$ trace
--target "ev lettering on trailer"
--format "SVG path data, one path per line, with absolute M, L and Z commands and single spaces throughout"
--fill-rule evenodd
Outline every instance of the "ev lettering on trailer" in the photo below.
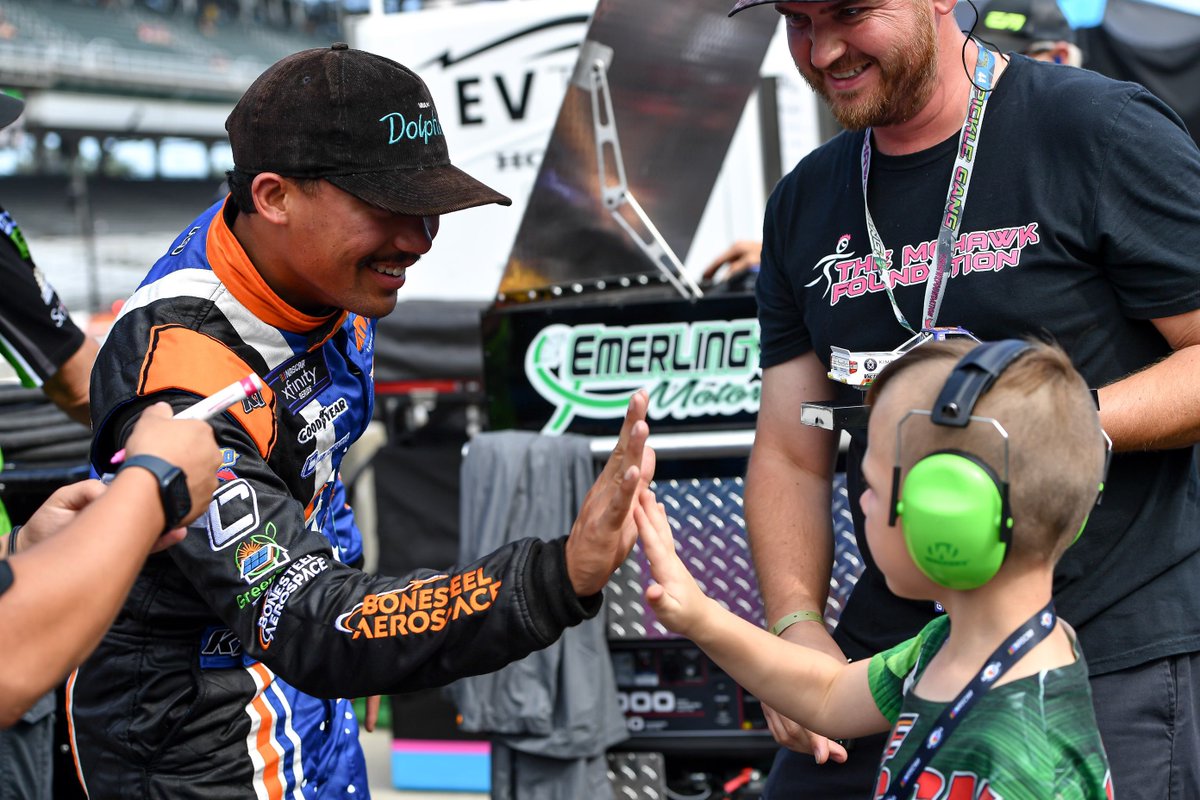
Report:
M 525 119 L 529 106 L 535 79 L 535 72 L 527 70 L 522 77 L 519 99 L 513 102 L 518 93 L 513 91 L 505 77 L 500 74 L 494 74 L 491 78 L 510 120 L 515 122 Z M 487 121 L 483 116 L 479 116 L 471 107 L 481 105 L 483 98 L 476 90 L 484 80 L 480 77 L 469 77 L 456 80 L 460 125 L 482 125 Z

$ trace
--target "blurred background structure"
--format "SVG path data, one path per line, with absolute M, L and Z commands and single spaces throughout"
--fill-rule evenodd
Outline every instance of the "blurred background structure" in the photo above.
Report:
M 223 119 L 243 90 L 267 66 L 287 53 L 340 40 L 354 41 L 355 27 L 368 40 L 362 22 L 368 14 L 403 14 L 470 4 L 498 6 L 531 0 L 259 0 L 0 0 L 0 89 L 25 97 L 28 107 L 23 119 L 0 134 L 0 197 L 31 239 L 36 259 L 74 312 L 102 313 L 133 289 L 144 270 L 200 208 L 223 193 L 223 172 L 231 166 Z M 1084 66 L 1143 83 L 1175 106 L 1194 130 L 1200 126 L 1200 100 L 1192 88 L 1200 70 L 1200 0 L 1060 0 L 1061 5 L 1093 59 Z M 508 252 L 495 254 L 499 265 Z
M 225 117 L 243 91 L 266 67 L 288 53 L 345 39 L 346 18 L 367 13 L 370 0 L 0 0 L 0 89 L 25 98 L 28 107 L 21 120 L 0 134 L 0 197 L 32 241 L 35 257 L 73 312 L 103 312 L 128 293 L 182 226 L 222 193 L 223 172 L 232 165 L 224 127 Z M 385 0 L 380 7 L 384 12 L 404 12 L 460 4 L 446 0 Z

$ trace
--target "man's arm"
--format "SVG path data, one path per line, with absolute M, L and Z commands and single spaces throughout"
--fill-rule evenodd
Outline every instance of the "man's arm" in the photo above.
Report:
M 653 455 L 646 446 L 645 395 L 634 398 L 614 457 L 590 493 L 571 536 L 548 541 L 532 537 L 508 544 L 474 561 L 440 572 L 420 568 L 399 576 L 370 575 L 334 560 L 328 539 L 315 529 L 324 500 L 305 510 L 259 448 L 250 431 L 264 432 L 261 422 L 272 420 L 274 398 L 248 412 L 239 407 L 210 420 L 219 444 L 237 457 L 228 478 L 217 490 L 206 526 L 196 526 L 168 553 L 208 606 L 237 634 L 246 652 L 310 695 L 325 697 L 359 696 L 439 686 L 462 677 L 493 671 L 553 642 L 569 627 L 600 612 L 601 591 L 614 565 L 623 561 L 636 535 L 631 506 L 637 490 L 653 469 Z M 146 403 L 144 397 L 125 405 L 98 434 L 97 459 L 121 446 L 124 431 Z M 179 408 L 194 402 L 194 395 L 166 391 L 157 395 Z
M 19 229 L 14 224 L 6 235 L 0 234 L 0 279 L 5 287 L 0 296 L 0 353 L 13 365 L 24 386 L 42 388 L 49 398 L 73 419 L 90 427 L 88 408 L 90 376 L 98 345 L 74 324 L 58 295 L 33 264 Z
M 735 242 L 708 265 L 702 273 L 702 280 L 709 282 L 714 281 L 723 268 L 726 268 L 721 275 L 721 282 L 731 281 L 746 271 L 757 268 L 761 262 L 762 242 L 755 240 L 740 240 Z
M 1113 441 L 1114 449 L 1127 451 L 1164 449 L 1190 446 L 1200 440 L 1200 309 L 1179 315 L 1151 320 L 1173 351 L 1168 357 L 1101 389 L 1099 393 L 1101 422 Z
M 796 610 L 824 611 L 833 557 L 831 486 L 836 454 L 836 441 L 832 432 L 804 425 L 800 421 L 801 402 L 831 399 L 830 383 L 813 351 L 764 371 L 754 446 L 748 464 L 745 492 L 746 521 L 768 625 Z M 824 635 L 823 625 L 804 621 L 791 627 L 810 628 Z
M 5 654 L 4 668 L 0 672 L 0 728 L 12 724 L 31 704 L 93 650 L 117 613 L 144 560 L 162 537 L 165 518 L 157 480 L 148 471 L 132 468 L 121 472 L 106 489 L 99 481 L 87 481 L 64 487 L 55 492 L 20 531 L 18 552 L 6 561 L 14 576 L 12 586 L 0 596 L 0 648 Z M 191 420 L 171 420 L 169 408 L 162 406 L 148 409 L 130 439 L 129 454 L 153 454 L 184 470 L 192 505 L 184 524 L 206 510 L 221 459 L 207 423 Z
M 797 610 L 824 612 L 833 560 L 831 489 L 837 444 L 833 432 L 804 425 L 800 421 L 801 402 L 832 399 L 833 392 L 820 360 L 812 351 L 764 371 L 755 439 L 747 470 L 745 501 L 747 527 L 768 625 Z M 819 764 L 828 759 L 844 761 L 847 754 L 842 746 L 813 734 L 777 713 L 767 701 L 764 709 L 769 728 L 778 743 L 797 751 L 813 753 Z M 785 629 L 781 638 L 819 651 L 843 662 L 845 657 L 819 621 L 799 621 Z
M 89 393 L 91 371 L 98 349 L 97 343 L 90 336 L 86 336 L 77 350 L 43 385 L 43 391 L 52 402 L 76 421 L 90 428 Z

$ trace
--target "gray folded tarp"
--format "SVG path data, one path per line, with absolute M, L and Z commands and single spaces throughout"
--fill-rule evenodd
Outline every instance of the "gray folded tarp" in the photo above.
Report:
M 603 796 L 608 789 L 605 751 L 628 736 L 617 702 L 615 683 L 602 614 L 566 631 L 558 642 L 494 673 L 457 681 L 448 690 L 463 720 L 463 730 L 491 735 L 493 740 L 491 800 L 570 800 Z M 514 539 L 532 536 L 550 540 L 566 534 L 596 473 L 587 438 L 571 435 L 552 437 L 527 432 L 505 431 L 479 434 L 471 440 L 462 468 L 461 494 L 460 563 L 465 563 Z

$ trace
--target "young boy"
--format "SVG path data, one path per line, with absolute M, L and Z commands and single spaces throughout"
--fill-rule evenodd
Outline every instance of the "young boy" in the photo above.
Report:
M 938 601 L 947 611 L 913 639 L 865 661 L 847 663 L 780 639 L 729 613 L 703 594 L 676 555 L 665 510 L 646 489 L 634 514 L 656 584 L 646 589 L 646 597 L 666 627 L 692 640 L 749 692 L 802 725 L 835 739 L 893 730 L 876 782 L 875 798 L 938 800 L 953 798 L 1100 800 L 1113 797 L 1107 761 L 1096 727 L 1084 660 L 1071 629 L 1054 618 L 1051 594 L 1054 564 L 1078 534 L 1098 496 L 1106 461 L 1105 438 L 1088 389 L 1062 350 L 1046 344 L 1011 340 L 997 343 L 951 342 L 926 344 L 885 369 L 871 388 L 868 448 L 862 465 L 867 488 L 860 499 L 870 550 L 897 596 Z

